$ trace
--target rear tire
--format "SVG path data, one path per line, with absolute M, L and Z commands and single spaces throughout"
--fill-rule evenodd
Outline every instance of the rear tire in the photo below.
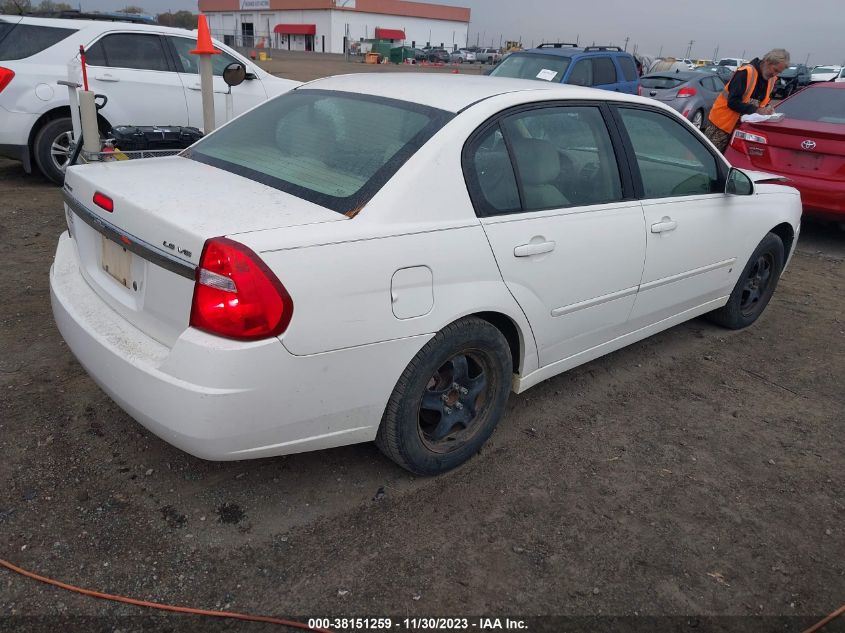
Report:
M 702 130 L 704 129 L 705 123 L 704 111 L 702 109 L 698 109 L 693 115 L 691 122 L 697 129 Z
M 70 117 L 62 117 L 48 122 L 39 130 L 35 137 L 33 148 L 35 163 L 43 175 L 57 185 L 62 185 L 64 180 L 64 173 L 63 169 L 70 157 L 70 143 L 72 132 L 72 122 Z
M 742 272 L 725 306 L 708 314 L 707 318 L 717 324 L 730 329 L 742 329 L 754 323 L 764 311 L 776 288 L 784 263 L 784 246 L 780 238 L 772 233 L 768 233 L 756 248 Z
M 484 320 L 474 317 L 467 317 L 451 324 L 442 330 L 418 352 L 401 375 L 389 400 L 375 441 L 383 453 L 402 467 L 418 475 L 434 475 L 453 469 L 471 458 L 491 435 L 502 416 L 511 386 L 512 360 L 509 345 L 500 331 Z

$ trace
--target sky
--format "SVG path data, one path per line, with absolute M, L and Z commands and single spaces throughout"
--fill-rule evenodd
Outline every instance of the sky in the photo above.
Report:
M 805 0 L 801 3 L 785 0 L 710 0 L 694 3 L 672 0 L 438 0 L 439 4 L 471 7 L 470 44 L 477 41 L 497 47 L 501 41 L 521 39 L 525 47 L 544 41 L 577 41 L 581 44 L 612 44 L 624 46 L 627 37 L 629 52 L 635 47 L 642 54 L 684 56 L 692 40 L 692 58 L 712 58 L 718 46 L 718 57 L 756 57 L 773 48 L 785 48 L 791 52 L 793 62 L 804 63 L 809 54 L 809 64 L 842 64 L 845 60 L 845 40 L 842 36 L 845 16 L 837 6 L 842 0 Z M 197 0 L 81 0 L 83 10 L 114 10 L 130 4 L 141 6 L 150 14 L 183 9 L 197 11 Z M 80 0 L 67 0 L 76 5 Z

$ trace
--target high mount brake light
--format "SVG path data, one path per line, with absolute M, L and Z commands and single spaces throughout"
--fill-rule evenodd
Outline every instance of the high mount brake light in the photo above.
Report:
M 293 310 L 292 299 L 280 281 L 264 262 L 250 249 L 244 245 L 224 237 L 206 240 L 197 271 L 191 310 L 190 326 L 220 336 L 240 340 L 257 340 L 277 336 L 283 333 L 289 325 Z
M 95 192 L 93 196 L 93 203 L 102 208 L 106 211 L 110 213 L 114 212 L 114 204 L 113 199 L 100 192 Z

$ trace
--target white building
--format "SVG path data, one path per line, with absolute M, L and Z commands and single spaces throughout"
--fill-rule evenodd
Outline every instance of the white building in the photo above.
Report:
M 276 48 L 291 50 L 343 53 L 345 35 L 352 42 L 373 39 L 391 40 L 395 43 L 421 48 L 428 45 L 448 48 L 464 47 L 467 43 L 470 14 L 470 8 L 458 7 L 400 0 L 199 0 L 199 8 L 207 16 L 212 36 L 230 45 L 254 48 Z

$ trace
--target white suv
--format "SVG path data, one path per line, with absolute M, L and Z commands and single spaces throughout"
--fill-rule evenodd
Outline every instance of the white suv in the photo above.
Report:
M 22 161 L 25 170 L 30 173 L 34 165 L 51 180 L 61 184 L 70 139 L 71 121 L 67 90 L 56 82 L 67 79 L 68 63 L 77 58 L 79 46 L 83 45 L 87 52 L 89 88 L 108 97 L 108 103 L 100 113 L 100 123 L 104 133 L 114 125 L 187 125 L 203 128 L 197 57 L 188 52 L 196 47 L 196 34 L 186 30 L 152 25 L 86 20 L 41 18 L 0 15 L 0 155 Z M 248 80 L 232 89 L 234 114 L 239 114 L 269 98 L 288 91 L 300 83 L 274 77 L 229 48 L 214 41 L 221 54 L 213 56 L 215 91 L 215 112 L 218 126 L 225 121 L 225 86 L 221 70 L 236 60 L 246 67 Z

